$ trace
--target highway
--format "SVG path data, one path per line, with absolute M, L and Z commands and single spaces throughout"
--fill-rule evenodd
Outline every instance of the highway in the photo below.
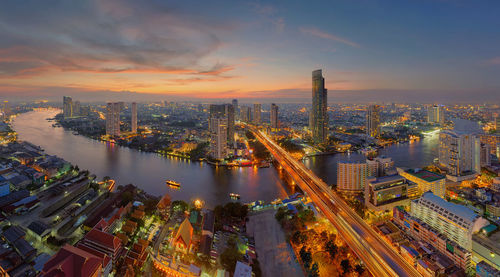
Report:
M 307 194 L 315 204 L 336 228 L 341 236 L 347 244 L 364 263 L 369 271 L 375 276 L 420 276 L 422 275 L 389 245 L 360 217 L 318 177 L 302 163 L 294 159 L 288 152 L 283 149 L 264 133 L 252 126 L 246 125 L 249 129 L 256 137 L 271 153 L 278 162 L 291 176 L 295 182 L 303 192 Z

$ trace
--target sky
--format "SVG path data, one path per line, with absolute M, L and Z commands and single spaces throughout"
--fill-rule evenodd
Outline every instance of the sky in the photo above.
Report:
M 432 0 L 362 0 L 356 1 L 324 0 L 227 1 L 105 0 L 70 1 L 58 0 L 2 0 L 0 4 L 0 98 L 16 100 L 33 99 L 58 99 L 65 94 L 84 101 L 128 98 L 176 100 L 191 99 L 214 100 L 236 98 L 251 101 L 311 102 L 311 71 L 322 68 L 329 94 L 329 102 L 475 102 L 500 101 L 500 1 Z

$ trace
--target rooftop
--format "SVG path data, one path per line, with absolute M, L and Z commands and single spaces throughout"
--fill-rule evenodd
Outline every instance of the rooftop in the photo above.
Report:
M 432 192 L 428 191 L 423 194 L 419 201 L 425 200 L 434 204 L 438 207 L 441 207 L 449 212 L 458 216 L 471 223 L 475 220 L 478 216 L 474 211 L 464 206 L 452 203 L 445 200 L 433 194 Z
M 425 170 L 420 170 L 408 169 L 406 172 L 416 177 L 424 180 L 428 182 L 433 182 L 438 180 L 445 179 L 445 176 L 429 171 Z

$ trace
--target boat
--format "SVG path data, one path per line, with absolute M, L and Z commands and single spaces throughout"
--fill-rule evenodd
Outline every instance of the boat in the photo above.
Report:
M 169 187 L 174 188 L 180 188 L 180 183 L 170 180 L 166 180 L 166 183 Z
M 240 194 L 232 193 L 228 194 L 230 195 L 231 199 L 239 200 L 240 198 Z

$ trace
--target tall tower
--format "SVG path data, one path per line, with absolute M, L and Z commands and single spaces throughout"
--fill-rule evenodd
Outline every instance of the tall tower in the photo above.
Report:
M 366 132 L 367 136 L 375 137 L 375 138 L 380 136 L 380 111 L 381 107 L 378 105 L 369 105 L 367 110 L 366 121 Z
M 72 99 L 71 97 L 63 96 L 63 112 L 64 118 L 69 118 L 73 117 L 73 106 Z
M 443 125 L 445 121 L 444 106 L 440 105 L 433 105 L 428 107 L 428 122 L 431 123 L 435 123 Z
M 227 142 L 227 117 L 212 117 L 210 118 L 212 129 L 210 132 L 210 153 L 212 157 L 218 160 L 222 160 L 226 157 L 228 153 Z
M 8 118 L 11 114 L 11 109 L 8 101 L 4 101 L 3 106 L 3 110 L 4 118 Z
M 137 133 L 137 104 L 136 102 L 132 102 L 131 107 L 131 132 L 133 133 Z
M 81 105 L 80 101 L 75 101 L 74 103 L 73 101 L 73 106 L 72 115 L 75 116 L 80 116 L 81 114 Z
M 276 130 L 277 129 L 279 128 L 278 115 L 278 106 L 274 103 L 271 104 L 270 117 L 270 122 L 271 128 Z
M 310 117 L 310 128 L 312 132 L 313 141 L 316 143 L 321 143 L 325 142 L 327 138 L 328 128 L 327 100 L 327 91 L 321 69 L 312 72 L 312 107 Z
M 211 132 L 215 131 L 216 125 L 212 125 L 213 121 L 211 120 L 214 118 L 226 118 L 225 127 L 227 131 L 227 136 L 226 134 L 227 142 L 231 145 L 234 141 L 234 109 L 232 104 L 223 104 L 219 105 L 214 104 L 210 105 L 209 126 L 209 131 Z
M 235 118 L 235 120 L 240 120 L 240 113 L 238 104 L 238 100 L 237 99 L 233 99 L 232 102 Z
M 110 136 L 119 136 L 120 134 L 120 114 L 123 103 L 121 102 L 116 102 L 112 103 L 107 103 L 106 116 L 106 134 Z
M 257 125 L 261 123 L 261 104 L 257 103 L 255 103 L 254 106 L 254 110 L 253 123 Z

